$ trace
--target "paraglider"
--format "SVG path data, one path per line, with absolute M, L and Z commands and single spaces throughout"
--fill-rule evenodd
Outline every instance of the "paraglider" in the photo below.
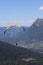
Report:
M 16 42 L 16 47 L 18 45 Z
M 14 27 L 20 27 L 18 28 L 22 27 L 22 28 L 25 32 L 25 28 L 18 24 L 13 24 L 15 25 L 12 25 L 8 27 L 5 28 L 4 35 L 6 32 L 6 31 Z

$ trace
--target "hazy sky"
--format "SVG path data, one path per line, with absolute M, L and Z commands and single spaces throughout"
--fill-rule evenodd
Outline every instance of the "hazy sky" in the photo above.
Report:
M 6 26 L 11 25 L 17 23 L 21 24 L 22 25 L 26 25 L 30 26 L 39 16 L 39 18 L 43 18 L 43 0 L 0 0 L 0 24 L 1 26 L 5 26 L 8 25 Z

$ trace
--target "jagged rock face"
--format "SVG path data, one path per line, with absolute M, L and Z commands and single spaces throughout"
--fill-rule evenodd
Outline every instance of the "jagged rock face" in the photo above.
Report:
M 39 41 L 43 41 L 43 19 L 39 19 L 39 17 L 32 25 L 29 30 L 29 34 L 31 39 L 34 40 L 34 39 Z
M 33 25 L 38 26 L 42 26 L 43 24 L 43 19 L 37 18 L 37 19 L 33 24 Z

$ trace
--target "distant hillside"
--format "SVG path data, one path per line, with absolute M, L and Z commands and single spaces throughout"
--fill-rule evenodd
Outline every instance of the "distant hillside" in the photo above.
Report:
M 12 28 L 5 33 L 7 34 L 4 34 L 5 28 L 0 28 L 0 41 L 3 41 L 8 42 L 15 45 L 15 43 L 18 43 L 18 45 L 26 48 L 30 48 L 39 49 L 43 49 L 43 19 L 37 18 L 37 20 L 33 23 L 31 27 L 25 27 L 25 31 L 21 28 L 16 27 Z
M 17 46 L 12 45 L 8 43 L 2 42 L 0 42 L 0 64 L 3 65 L 11 65 L 9 64 L 14 65 L 15 64 L 16 65 L 20 65 L 18 64 L 23 65 L 29 65 L 27 64 L 31 65 L 29 64 L 35 65 L 33 64 L 38 65 L 43 65 L 43 55 L 37 53 L 29 50 L 28 49 Z M 28 61 L 26 60 L 27 58 L 31 60 L 29 61 L 28 59 Z M 32 62 L 31 58 L 32 59 L 34 60 Z M 23 59 L 24 59 L 24 60 L 23 61 Z
M 18 28 L 20 27 L 14 27 L 8 30 L 7 30 L 6 34 L 4 34 L 5 28 L 6 27 L 0 27 L 0 41 L 13 42 L 19 41 L 19 39 L 22 40 L 19 38 L 18 37 L 25 32 L 22 27 Z M 29 29 L 27 28 L 29 27 L 23 26 L 25 29 L 25 30 Z

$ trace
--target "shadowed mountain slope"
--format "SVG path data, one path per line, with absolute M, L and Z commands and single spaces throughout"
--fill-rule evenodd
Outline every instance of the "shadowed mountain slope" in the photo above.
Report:
M 21 59 L 28 58 L 33 58 L 37 60 L 39 62 L 35 62 L 37 64 L 43 63 L 42 59 L 43 61 L 43 55 L 37 53 L 29 50 L 28 49 L 17 46 L 12 45 L 8 43 L 2 42 L 0 42 L 0 64 L 3 63 L 2 65 L 8 63 L 10 64 L 11 62 L 16 65 L 19 63 L 20 62 L 20 65 L 21 65 L 21 64 L 24 65 L 26 64 L 27 65 L 28 62 L 28 64 L 31 63 L 32 64 L 32 62 L 29 61 L 27 62 Z M 33 63 L 34 64 L 34 61 Z M 23 63 L 24 64 L 22 64 L 22 63 Z M 17 63 L 17 64 L 16 64 L 16 63 Z

